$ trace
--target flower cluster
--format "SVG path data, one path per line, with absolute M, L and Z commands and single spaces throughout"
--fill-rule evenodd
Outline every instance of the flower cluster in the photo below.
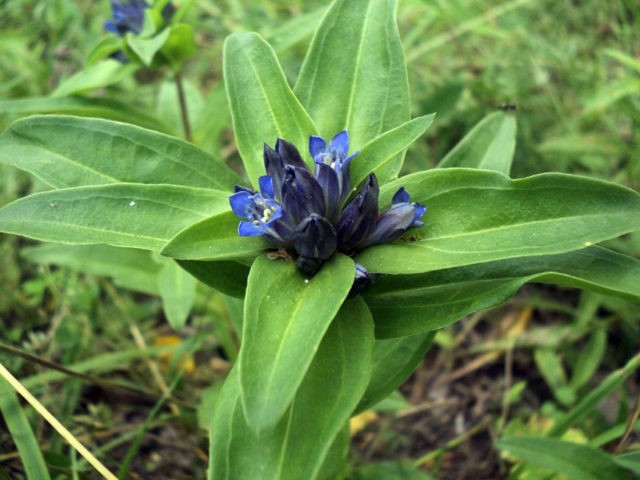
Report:
M 126 2 L 119 0 L 111 0 L 111 4 L 113 17 L 105 23 L 105 28 L 109 31 L 123 38 L 129 32 L 137 35 L 141 32 L 144 20 L 144 11 L 151 6 L 144 0 L 130 0 Z M 166 23 L 175 13 L 175 8 L 170 1 L 164 7 L 162 11 L 162 16 Z
M 298 268 L 305 274 L 311 276 L 337 251 L 350 255 L 372 245 L 391 242 L 401 236 L 407 229 L 424 225 L 420 220 L 427 208 L 411 200 L 404 188 L 400 188 L 393 197 L 391 207 L 380 213 L 378 207 L 379 188 L 375 174 L 371 173 L 356 194 L 351 199 L 350 163 L 358 152 L 348 156 L 349 142 L 347 131 L 339 132 L 327 145 L 322 137 L 310 136 L 309 151 L 315 163 L 314 173 L 307 167 L 295 145 L 278 138 L 274 149 L 264 144 L 264 158 L 267 175 L 259 178 L 259 192 L 238 185 L 230 200 L 231 208 L 237 216 L 247 220 L 240 222 L 238 230 L 241 236 L 262 236 L 272 244 L 296 254 Z M 356 284 L 367 284 L 370 278 L 364 267 L 357 265 Z

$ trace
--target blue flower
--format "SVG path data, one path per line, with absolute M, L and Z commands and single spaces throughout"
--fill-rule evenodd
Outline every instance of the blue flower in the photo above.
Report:
M 359 152 L 347 156 L 349 145 L 348 131 L 342 131 L 333 137 L 328 146 L 324 138 L 317 136 L 311 136 L 309 140 L 309 152 L 315 163 L 315 176 L 323 189 L 325 197 L 326 217 L 335 220 L 343 204 L 350 192 L 351 187 L 350 174 L 350 162 Z
M 256 192 L 242 187 L 237 186 L 236 191 L 229 199 L 232 210 L 237 216 L 249 220 L 240 222 L 238 229 L 239 236 L 264 236 L 271 242 L 279 246 L 287 246 L 288 242 L 283 239 L 280 233 L 276 228 L 276 223 L 283 215 L 283 210 L 280 204 L 273 200 L 273 192 L 271 179 L 268 175 L 260 178 L 260 192 Z
M 240 186 L 230 198 L 232 210 L 240 217 L 248 220 L 239 223 L 238 233 L 244 236 L 264 236 L 269 242 L 294 254 L 298 268 L 310 277 L 337 251 L 352 255 L 369 246 L 394 241 L 410 228 L 421 226 L 426 207 L 411 201 L 409 194 L 401 187 L 395 194 L 390 208 L 380 213 L 378 206 L 379 189 L 376 175 L 371 173 L 350 201 L 351 183 L 349 172 L 350 163 L 357 153 L 348 155 L 349 141 L 347 131 L 338 133 L 327 145 L 323 137 L 311 136 L 309 142 L 309 152 L 315 163 L 314 174 L 307 166 L 294 144 L 278 138 L 274 149 L 264 144 L 264 161 L 267 175 L 259 179 L 259 193 Z M 372 277 L 363 266 L 357 264 L 355 280 L 350 295 L 354 295 L 371 283 Z
M 423 226 L 423 224 L 420 220 L 426 211 L 426 207 L 421 205 L 416 202 L 410 202 L 410 196 L 402 186 L 394 195 L 392 199 L 392 206 L 381 214 L 375 226 L 365 240 L 358 245 L 359 249 L 378 244 L 389 243 L 397 239 L 407 230 L 411 228 Z
M 137 35 L 141 32 L 144 21 L 144 12 L 150 5 L 144 0 L 130 0 L 126 2 L 119 0 L 111 0 L 111 4 L 113 15 L 112 19 L 105 22 L 105 28 L 109 31 L 121 37 L 125 36 L 129 32 Z M 175 6 L 169 1 L 163 8 L 161 13 L 165 22 L 169 21 L 175 12 Z
M 113 15 L 112 19 L 108 20 L 105 24 L 105 28 L 109 31 L 123 37 L 126 33 L 131 32 L 137 35 L 142 29 L 144 17 L 144 10 L 149 7 L 148 3 L 144 0 L 132 0 L 125 2 L 118 0 L 111 0 L 111 4 Z

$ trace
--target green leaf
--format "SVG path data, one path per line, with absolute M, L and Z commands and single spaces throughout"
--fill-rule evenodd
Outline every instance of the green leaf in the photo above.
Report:
M 414 141 L 426 131 L 433 121 L 435 114 L 431 114 L 416 118 L 384 133 L 370 142 L 361 149 L 359 155 L 351 162 L 351 175 L 352 185 L 357 186 L 373 171 L 375 171 L 381 184 L 393 178 L 380 176 L 380 173 L 389 162 L 393 162 L 398 155 L 403 153 Z
M 73 94 L 81 93 L 105 87 L 116 83 L 134 71 L 136 67 L 131 64 L 125 64 L 113 59 L 108 59 L 95 65 L 87 67 L 61 82 L 51 95 L 57 97 Z
M 502 304 L 515 293 L 524 283 L 533 281 L 558 284 L 593 290 L 618 296 L 640 302 L 640 293 L 637 288 L 640 283 L 640 261 L 599 247 L 589 248 L 565 254 L 518 258 L 407 276 L 381 276 L 362 294 L 376 320 L 376 337 L 383 338 L 410 335 L 437 329 L 454 322 L 468 314 Z
M 385 461 L 370 463 L 358 468 L 353 474 L 350 480 L 436 480 L 435 477 L 429 475 L 424 472 L 417 466 L 410 462 L 402 462 Z
M 169 323 L 174 330 L 180 330 L 184 325 L 191 310 L 195 295 L 197 280 L 183 269 L 178 266 L 175 261 L 165 258 L 160 258 L 162 267 L 157 280 L 159 293 L 161 297 L 164 311 Z
M 235 33 L 227 37 L 224 46 L 224 76 L 237 146 L 252 185 L 257 186 L 259 177 L 265 174 L 263 156 L 263 147 L 266 142 L 273 147 L 277 138 L 283 138 L 295 144 L 303 155 L 310 135 L 317 133 L 315 125 L 290 88 L 273 50 L 261 37 L 253 33 Z
M 207 285 L 227 295 L 238 298 L 244 298 L 246 289 L 248 275 L 250 268 L 245 264 L 235 261 L 200 261 L 178 260 L 178 264 L 196 278 Z
M 214 413 L 212 425 L 209 480 L 231 479 L 236 480 L 277 480 L 298 478 L 308 480 L 319 478 L 320 470 L 337 436 L 343 428 L 366 386 L 369 376 L 373 338 L 371 318 L 362 299 L 356 298 L 346 302 L 327 331 L 291 404 L 280 421 L 261 436 L 256 434 L 248 424 L 243 414 L 239 381 L 236 367 L 226 380 Z
M 403 51 L 396 22 L 396 0 L 338 0 L 333 3 L 316 31 L 295 87 L 295 93 L 314 119 L 322 135 L 329 138 L 343 129 L 348 129 L 351 144 L 356 151 L 381 134 L 410 120 L 409 90 Z M 397 168 L 401 163 L 401 156 L 393 166 Z
M 345 299 L 354 279 L 355 267 L 351 258 L 338 254 L 325 264 L 313 278 L 307 279 L 300 273 L 293 262 L 270 260 L 264 256 L 258 257 L 252 267 L 249 275 L 245 305 L 241 348 L 238 363 L 243 408 L 248 421 L 254 431 L 262 432 L 274 426 L 280 419 L 290 404 L 310 364 L 324 334 Z
M 426 226 L 410 230 L 405 237 L 416 241 L 399 240 L 391 244 L 376 246 L 367 249 L 355 258 L 371 272 L 401 274 L 418 273 L 509 258 L 561 253 L 579 249 L 636 230 L 640 227 L 640 195 L 630 189 L 605 181 L 564 174 L 544 174 L 513 180 L 496 172 L 468 169 L 437 169 L 410 175 L 381 187 L 380 206 L 387 205 L 399 187 L 404 186 L 414 200 L 429 207 L 423 219 Z
M 566 406 L 574 404 L 576 399 L 575 393 L 568 385 L 566 373 L 562 363 L 562 359 L 555 349 L 548 347 L 537 347 L 534 352 L 534 359 L 538 370 L 552 391 L 555 398 L 562 404 Z
M 139 183 L 181 185 L 193 187 L 214 188 L 231 191 L 233 185 L 242 181 L 224 163 L 190 144 L 166 135 L 130 125 L 106 120 L 54 115 L 31 117 L 14 122 L 0 137 L 0 161 L 30 172 L 54 188 L 115 183 Z
M 169 29 L 165 29 L 156 35 L 149 38 L 129 33 L 125 37 L 128 47 L 137 55 L 144 65 L 151 66 L 155 56 L 164 45 L 168 38 L 170 33 Z
M 41 451 L 39 443 L 30 425 L 27 417 L 17 398 L 11 385 L 4 378 L 0 377 L 0 412 L 22 461 L 27 478 L 34 479 L 48 480 L 51 478 Z
M 633 357 L 621 368 L 608 375 L 597 387 L 591 390 L 569 411 L 561 418 L 554 423 L 547 433 L 548 437 L 559 437 L 568 431 L 572 426 L 588 417 L 591 413 L 595 411 L 604 398 L 620 387 L 632 374 L 640 368 L 640 353 Z
M 640 451 L 633 451 L 628 453 L 617 455 L 614 459 L 616 463 L 622 466 L 631 470 L 636 474 L 640 474 Z
M 533 465 L 551 470 L 555 473 L 567 475 L 570 479 L 591 480 L 630 479 L 629 472 L 616 464 L 613 457 L 598 449 L 585 445 L 576 444 L 556 439 L 540 437 L 523 437 L 503 437 L 496 442 L 497 447 L 522 460 Z
M 45 241 L 72 244 L 85 244 L 100 243 L 159 251 L 172 236 L 182 229 L 206 217 L 214 215 L 228 208 L 228 193 L 215 190 L 163 185 L 123 184 L 106 185 L 71 188 L 39 193 L 23 198 L 0 208 L 0 231 Z
M 602 326 L 598 326 L 592 333 L 587 343 L 580 352 L 571 376 L 570 385 L 572 389 L 577 390 L 586 385 L 593 377 L 601 363 L 607 350 L 607 329 Z
M 297 14 L 285 19 L 281 18 L 279 22 L 269 25 L 263 25 L 270 29 L 265 35 L 266 39 L 275 51 L 280 53 L 290 48 L 308 38 L 312 36 L 318 25 L 318 19 L 324 15 L 327 9 L 327 5 L 323 5 L 305 13 L 299 11 L 295 13 Z
M 154 295 L 158 294 L 157 277 L 160 267 L 157 263 L 152 260 L 149 252 L 143 250 L 115 247 L 107 245 L 72 245 L 45 244 L 21 249 L 21 256 L 33 262 L 41 264 L 62 266 L 86 273 L 108 277 L 112 278 L 116 285 L 135 291 L 142 292 Z
M 123 45 L 123 39 L 114 35 L 109 35 L 102 39 L 95 45 L 87 56 L 87 66 L 93 66 L 105 59 L 106 59 L 116 52 L 122 49 Z
M 456 167 L 462 167 L 494 170 L 509 176 L 514 154 L 516 141 L 516 120 L 514 115 L 503 112 L 494 112 L 483 119 L 441 160 L 438 166 L 443 168 Z
M 173 133 L 172 128 L 154 116 L 133 107 L 129 103 L 103 98 L 94 98 L 75 95 L 63 97 L 34 97 L 18 99 L 0 100 L 0 111 L 7 113 L 20 114 L 43 113 L 65 114 L 86 117 L 95 117 L 134 124 L 157 131 L 167 133 Z
M 183 62 L 193 56 L 196 52 L 196 47 L 193 29 L 190 25 L 184 24 L 179 24 L 169 28 L 169 36 L 159 52 L 166 57 L 174 71 L 178 70 Z
M 263 237 L 242 237 L 238 235 L 239 218 L 232 211 L 227 211 L 194 224 L 182 231 L 169 242 L 162 251 L 163 255 L 183 260 L 218 260 L 250 257 L 254 257 L 272 247 Z
M 358 413 L 373 406 L 385 398 L 398 388 L 413 372 L 428 350 L 435 335 L 435 331 L 422 334 L 393 339 L 377 339 L 374 346 L 373 359 L 373 368 L 369 384 L 356 410 Z

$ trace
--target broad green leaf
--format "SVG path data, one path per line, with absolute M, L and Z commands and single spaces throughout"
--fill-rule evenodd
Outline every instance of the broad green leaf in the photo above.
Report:
M 179 267 L 174 260 L 166 258 L 160 258 L 162 267 L 157 279 L 159 293 L 162 300 L 163 308 L 168 321 L 173 329 L 178 330 L 183 327 L 191 310 L 195 295 L 197 280 L 183 269 Z
M 250 267 L 237 261 L 200 261 L 178 260 L 178 264 L 196 278 L 207 285 L 227 295 L 238 298 L 244 298 Z
M 373 406 L 396 390 L 413 372 L 428 350 L 435 335 L 435 331 L 396 339 L 379 339 L 375 341 L 373 356 L 373 367 L 370 382 L 356 410 L 360 412 Z
M 16 397 L 13 387 L 4 378 L 0 377 L 0 413 L 20 456 L 27 478 L 32 479 L 50 480 L 50 475 L 40 449 L 40 445 L 30 425 L 27 417 L 20 403 Z
M 581 445 L 551 438 L 539 437 L 504 437 L 496 441 L 497 447 L 522 460 L 535 466 L 551 470 L 555 473 L 567 475 L 569 479 L 584 480 L 609 480 L 614 479 L 619 480 L 630 479 L 629 472 L 615 463 L 614 458 L 601 450 L 585 445 Z
M 49 115 L 31 117 L 14 122 L 0 137 L 0 161 L 28 171 L 55 188 L 116 183 L 139 183 L 181 185 L 193 187 L 214 188 L 231 191 L 234 184 L 242 181 L 225 164 L 190 144 L 172 137 L 128 124 L 98 119 Z
M 355 157 L 351 164 L 351 180 L 354 188 L 358 185 L 374 170 L 378 176 L 379 183 L 384 183 L 392 178 L 379 177 L 380 172 L 388 162 L 393 161 L 398 155 L 402 153 L 420 136 L 426 131 L 433 121 L 435 114 L 430 114 L 413 119 L 391 130 L 384 133 L 370 142 L 361 149 L 359 155 Z
M 337 254 L 312 278 L 308 280 L 300 273 L 293 262 L 269 259 L 265 256 L 258 257 L 253 264 L 249 275 L 245 305 L 241 348 L 238 363 L 243 409 L 249 423 L 254 431 L 262 432 L 274 426 L 280 419 L 290 404 L 310 364 L 323 336 L 347 295 L 355 276 L 355 265 L 349 257 Z
M 263 237 L 241 237 L 238 233 L 238 225 L 240 220 L 232 211 L 227 211 L 220 214 L 191 225 L 173 238 L 163 249 L 162 254 L 171 257 L 183 260 L 219 260 L 249 257 L 253 257 L 274 246 L 266 242 Z
M 516 120 L 514 115 L 503 112 L 495 112 L 482 119 L 440 162 L 438 167 L 462 167 L 494 170 L 509 176 L 514 154 L 516 141 Z
M 131 290 L 151 294 L 158 294 L 157 277 L 160 267 L 157 263 L 153 261 L 148 251 L 104 245 L 72 245 L 45 244 L 21 249 L 21 255 L 30 261 L 42 264 L 63 266 L 78 271 L 112 278 L 115 284 Z
M 158 251 L 180 230 L 204 218 L 228 209 L 228 194 L 217 190 L 183 187 L 167 185 L 114 184 L 95 186 L 71 188 L 39 193 L 23 198 L 0 208 L 0 231 L 45 241 L 72 244 L 86 244 L 99 243 Z
M 640 261 L 599 247 L 589 248 L 565 254 L 518 258 L 407 276 L 381 276 L 362 294 L 374 315 L 377 337 L 384 338 L 410 335 L 440 328 L 456 321 L 468 314 L 502 304 L 515 293 L 524 283 L 533 281 L 558 284 L 593 290 L 618 296 L 640 302 L 640 293 L 637 287 L 640 283 Z
M 215 410 L 212 424 L 209 480 L 252 480 L 312 480 L 318 478 L 323 462 L 365 389 L 369 378 L 373 337 L 371 317 L 362 299 L 356 298 L 345 303 L 326 333 L 290 406 L 280 420 L 262 435 L 256 434 L 246 421 L 241 404 L 241 389 L 236 367 L 226 380 Z
M 347 467 L 348 456 L 350 444 L 350 430 L 348 422 L 338 434 L 326 455 L 317 476 L 318 480 L 333 480 L 339 478 L 343 478 L 343 473 Z
M 73 94 L 82 93 L 111 85 L 117 82 L 134 71 L 136 67 L 131 64 L 125 64 L 113 59 L 107 59 L 93 66 L 87 67 L 63 81 L 55 90 L 51 96 L 58 97 Z
M 121 102 L 111 99 L 86 97 L 77 95 L 61 97 L 35 97 L 5 100 L 0 101 L 0 111 L 6 113 L 23 114 L 44 113 L 75 115 L 85 117 L 95 117 L 134 124 L 157 131 L 165 133 L 174 133 L 169 125 L 154 116 L 133 107 L 129 103 Z
M 631 452 L 615 456 L 614 459 L 616 463 L 622 466 L 631 470 L 636 474 L 640 474 L 640 451 L 635 450 Z
M 351 144 L 356 151 L 381 134 L 410 120 L 409 90 L 403 51 L 396 22 L 396 0 L 338 0 L 333 3 L 316 31 L 303 65 L 294 91 L 314 120 L 321 134 L 329 138 L 343 129 L 348 129 Z M 395 166 L 401 165 L 399 157 Z
M 355 258 L 371 272 L 401 274 L 417 273 L 510 258 L 561 253 L 578 249 L 640 229 L 640 195 L 630 189 L 605 181 L 564 174 L 542 174 L 512 181 L 496 171 L 457 169 L 437 169 L 410 175 L 381 187 L 380 206 L 387 206 L 399 186 L 404 186 L 414 200 L 428 207 L 423 219 L 426 226 L 410 230 L 405 236 L 392 244 L 370 247 Z
M 304 156 L 309 136 L 316 133 L 315 125 L 290 88 L 273 50 L 261 37 L 253 33 L 235 33 L 227 37 L 224 46 L 224 76 L 237 146 L 252 185 L 257 186 L 259 177 L 265 175 L 263 155 L 263 147 L 265 143 L 274 146 L 277 138 L 283 138 L 295 144 Z

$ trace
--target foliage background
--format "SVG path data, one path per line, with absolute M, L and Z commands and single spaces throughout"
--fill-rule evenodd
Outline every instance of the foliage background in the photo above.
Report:
M 483 116 L 505 104 L 517 105 L 518 135 L 513 176 L 518 177 L 551 170 L 585 174 L 640 188 L 640 27 L 640 9 L 634 0 L 563 2 L 528 0 L 497 2 L 474 0 L 432 1 L 400 0 L 398 16 L 409 70 L 414 116 L 437 111 L 435 125 L 408 151 L 407 172 L 434 166 Z M 501 389 L 508 377 L 514 404 L 509 408 L 510 428 L 523 431 L 543 426 L 559 405 L 570 406 L 585 389 L 619 366 L 638 350 L 638 306 L 592 294 L 530 285 L 501 310 L 480 314 L 438 334 L 434 350 L 403 391 L 406 401 L 379 415 L 351 438 L 356 450 L 354 462 L 387 458 L 419 457 L 435 451 L 425 464 L 441 478 L 494 478 L 500 459 L 483 464 L 468 456 L 476 441 L 485 446 L 492 440 L 489 429 L 467 439 L 463 433 L 486 418 L 502 418 L 506 396 L 487 397 L 487 392 Z M 131 293 L 105 278 L 30 260 L 25 239 L 0 235 L 0 339 L 37 356 L 75 367 L 97 357 L 111 378 L 137 383 L 155 391 L 174 377 L 162 364 L 139 360 L 141 345 L 171 333 L 155 296 Z M 61 377 L 54 383 L 34 376 L 49 370 L 13 355 L 2 354 L 2 361 L 22 378 L 32 378 L 33 389 L 66 425 L 74 425 L 78 435 L 104 434 L 110 458 L 124 458 L 140 426 L 148 420 L 150 428 L 132 468 L 143 476 L 173 469 L 167 478 L 190 478 L 205 469 L 206 436 L 197 430 L 197 413 L 187 407 L 163 407 L 150 419 L 154 398 L 123 398 L 107 386 Z M 13 119 L 41 110 L 60 84 L 83 67 L 94 44 L 104 36 L 103 23 L 110 15 L 108 2 L 7 0 L 0 2 L 0 124 L 5 128 Z M 196 143 L 237 166 L 238 160 L 220 80 L 222 41 L 231 31 L 257 30 L 273 44 L 292 83 L 326 1 L 213 2 L 196 0 L 185 19 L 195 27 L 199 54 L 186 64 L 187 92 Z M 195 369 L 176 384 L 176 395 L 193 399 L 212 394 L 205 388 L 213 378 L 223 376 L 227 365 L 221 346 L 233 352 L 234 338 L 223 335 L 237 307 L 206 288 L 199 288 L 188 326 L 180 332 L 184 348 L 195 353 Z M 160 73 L 144 69 L 87 95 L 93 98 L 114 100 L 158 117 L 171 133 L 182 135 L 173 85 Z M 592 437 L 625 416 L 638 387 L 632 381 L 619 393 L 621 401 L 602 408 L 602 418 L 595 419 L 591 430 L 573 432 L 578 436 Z M 0 205 L 43 187 L 12 168 L 0 165 Z M 51 460 L 74 469 L 65 444 L 33 414 L 36 430 Z M 0 430 L 0 466 L 9 473 L 20 468 L 9 436 Z M 640 252 L 640 239 L 637 234 L 611 243 L 612 247 L 628 253 Z M 423 405 L 446 400 L 456 406 L 435 415 Z M 469 450 L 442 449 L 438 448 L 461 436 Z M 504 348 L 505 340 L 517 334 L 519 343 L 515 351 Z M 592 360 L 578 380 L 576 370 L 583 356 Z M 414 417 L 411 408 L 423 412 Z

